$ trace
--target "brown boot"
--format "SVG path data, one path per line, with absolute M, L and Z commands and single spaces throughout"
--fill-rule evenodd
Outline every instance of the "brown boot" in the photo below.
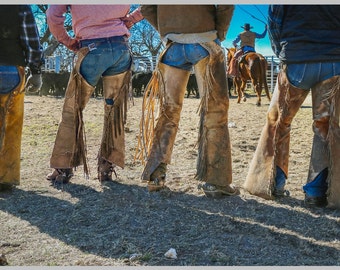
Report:
M 165 163 L 161 163 L 151 175 L 150 177 L 150 181 L 148 181 L 148 189 L 150 192 L 157 191 L 158 191 L 164 188 L 165 186 L 165 180 L 166 176 L 167 164 Z
M 0 192 L 8 192 L 13 190 L 14 189 L 14 185 L 6 183 L 0 183 Z
M 114 173 L 117 178 L 117 175 L 114 169 L 115 165 L 108 161 L 102 158 L 101 158 L 99 162 L 98 163 L 98 178 L 101 183 L 107 181 L 113 181 L 112 176 L 112 172 L 114 172 Z
M 199 186 L 199 188 L 203 189 L 203 191 L 207 197 L 220 197 L 224 195 L 229 196 L 239 195 L 240 193 L 239 189 L 231 185 L 225 186 L 220 186 L 207 183 L 204 184 Z
M 69 168 L 65 169 L 56 169 L 51 173 L 47 175 L 46 179 L 53 182 L 57 182 L 65 184 L 67 184 L 73 175 L 73 171 L 72 168 Z

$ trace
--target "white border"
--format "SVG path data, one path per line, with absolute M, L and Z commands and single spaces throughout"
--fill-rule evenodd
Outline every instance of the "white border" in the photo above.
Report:
M 320 2 L 320 0 L 299 0 L 301 1 L 293 0 L 281 0 L 261 1 L 257 0 L 253 1 L 249 0 L 240 0 L 236 1 L 218 0 L 213 1 L 205 0 L 170 0 L 157 0 L 141 0 L 137 1 L 129 0 L 125 0 L 123 4 L 236 4 L 286 4 L 317 4 L 319 5 L 340 4 L 340 0 L 327 0 Z M 94 4 L 93 1 L 87 0 L 50 0 L 46 1 L 40 0 L 35 1 L 29 0 L 5 0 L 0 2 L 0 4 Z M 94 2 L 95 4 L 119 4 L 118 1 L 110 0 L 99 0 Z

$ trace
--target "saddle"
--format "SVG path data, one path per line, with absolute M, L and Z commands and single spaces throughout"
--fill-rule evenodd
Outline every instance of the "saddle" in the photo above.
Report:
M 236 60 L 238 60 L 238 64 L 240 64 L 244 59 L 247 55 L 247 54 L 252 53 L 257 53 L 254 51 L 245 51 L 247 52 L 243 52 L 241 56 Z

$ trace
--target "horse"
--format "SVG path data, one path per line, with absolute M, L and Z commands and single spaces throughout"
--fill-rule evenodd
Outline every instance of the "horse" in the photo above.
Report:
M 271 99 L 268 88 L 266 76 L 267 65 L 268 65 L 266 60 L 261 54 L 253 52 L 249 52 L 242 56 L 238 66 L 239 66 L 239 75 L 234 77 L 234 84 L 238 95 L 238 99 L 237 103 L 240 103 L 241 99 L 245 102 L 246 98 L 244 91 L 248 80 L 252 82 L 253 87 L 258 99 L 256 103 L 257 106 L 261 106 L 261 100 L 262 88 L 264 87 L 266 95 L 270 102 Z M 236 51 L 236 48 L 227 48 L 228 53 L 227 56 L 227 66 L 229 66 L 232 59 Z

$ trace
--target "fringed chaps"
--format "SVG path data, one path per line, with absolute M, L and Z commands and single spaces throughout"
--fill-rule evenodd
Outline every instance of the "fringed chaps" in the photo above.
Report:
M 5 184 L 16 185 L 20 185 L 20 170 L 21 144 L 23 123 L 24 111 L 24 89 L 25 81 L 24 77 L 25 73 L 23 67 L 18 67 L 20 82 L 18 86 L 8 94 L 0 94 L 0 183 Z
M 328 179 L 327 177 L 328 188 L 327 193 L 328 207 L 340 209 L 340 129 L 339 125 L 340 113 L 340 76 L 336 76 L 322 82 L 312 88 L 313 108 L 313 128 L 314 136 L 307 183 L 313 181 L 318 174 L 326 168 L 328 168 Z
M 147 154 L 147 161 L 142 176 L 142 180 L 150 180 L 150 176 L 160 163 L 171 164 L 171 157 L 180 119 L 180 115 L 186 90 L 186 86 L 191 72 L 168 66 L 159 62 L 158 65 L 158 79 L 162 79 L 157 84 L 160 90 L 159 93 L 160 104 L 159 109 L 159 115 L 155 129 L 151 132 L 153 132 L 152 142 L 148 141 L 144 143 L 152 148 Z M 149 134 L 147 137 L 152 138 Z
M 195 72 L 200 93 L 202 98 L 199 110 L 200 116 L 200 120 L 198 142 L 198 153 L 196 178 L 201 181 L 220 186 L 229 186 L 232 182 L 232 170 L 231 149 L 228 125 L 228 118 L 229 102 L 226 72 L 225 55 L 220 46 L 213 42 L 200 44 L 209 51 L 209 56 L 203 59 L 195 65 Z
M 73 168 L 84 164 L 84 172 L 88 177 L 88 170 L 86 152 L 86 142 L 83 118 L 83 111 L 90 98 L 94 91 L 94 87 L 87 83 L 85 79 L 80 75 L 79 69 L 82 61 L 88 52 L 88 48 L 82 48 L 77 53 L 77 59 L 75 59 L 75 64 L 70 76 L 65 95 L 65 99 L 63 107 L 61 121 L 60 121 L 50 162 L 50 168 Z
M 289 153 L 291 123 L 292 121 L 309 92 L 295 87 L 290 84 L 285 74 L 285 71 L 281 71 L 278 75 L 276 86 L 267 114 L 267 118 L 266 123 L 262 130 L 258 144 L 252 160 L 250 164 L 248 173 L 243 187 L 250 193 L 266 199 L 273 199 L 273 193 L 275 182 L 276 170 L 276 166 L 280 167 L 287 177 L 288 175 Z
M 101 145 L 98 155 L 98 166 L 103 159 L 120 167 L 124 169 L 125 151 L 125 133 L 124 128 L 127 116 L 127 104 L 129 96 L 129 90 L 131 78 L 131 71 L 127 71 L 117 75 L 103 77 L 104 99 L 114 100 L 112 106 L 105 101 L 104 108 L 104 120 L 103 133 Z

